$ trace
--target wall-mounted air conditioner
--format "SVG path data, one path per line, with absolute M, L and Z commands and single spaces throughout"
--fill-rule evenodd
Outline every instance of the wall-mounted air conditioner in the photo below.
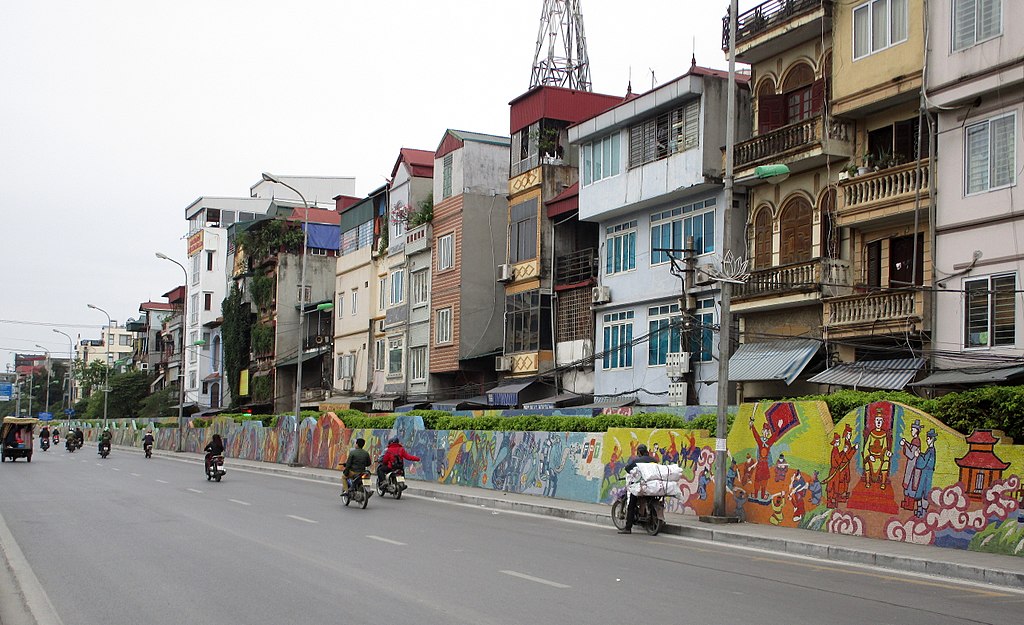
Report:
M 495 370 L 500 372 L 505 371 L 512 371 L 512 357 L 508 356 L 497 356 L 495 360 Z
M 696 267 L 693 282 L 695 286 L 706 286 L 714 284 L 719 281 L 714 277 L 715 273 L 714 266 L 710 264 L 701 264 Z
M 679 381 L 689 372 L 690 356 L 690 352 L 678 352 L 676 353 L 668 353 L 666 356 L 666 375 L 672 380 Z
M 497 276 L 498 274 L 497 281 L 500 282 L 512 282 L 514 279 L 514 275 L 511 264 L 502 264 L 497 266 Z
M 603 286 L 599 286 L 592 289 L 592 304 L 605 304 L 611 302 L 611 291 L 609 287 Z

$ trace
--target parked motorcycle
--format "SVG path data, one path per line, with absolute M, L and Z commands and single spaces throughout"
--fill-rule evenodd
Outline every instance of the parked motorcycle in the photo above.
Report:
M 206 468 L 207 481 L 212 481 L 220 482 L 222 477 L 226 474 L 224 467 L 224 455 L 215 455 L 210 458 L 210 461 Z
M 660 532 L 664 523 L 664 496 L 639 496 L 636 516 L 634 524 L 643 527 L 648 534 L 654 536 Z M 620 530 L 626 527 L 629 494 L 628 489 L 623 488 L 616 496 L 611 509 L 611 515 L 614 526 Z M 623 478 L 619 478 L 621 482 Z
M 344 505 L 348 506 L 350 502 L 354 501 L 360 504 L 363 509 L 367 507 L 369 499 L 373 493 L 371 474 L 368 472 L 363 472 L 358 478 L 350 481 L 349 487 L 341 493 Z
M 99 454 L 101 458 L 106 459 L 111 451 L 111 447 L 110 443 L 104 442 L 99 442 Z
M 377 484 L 377 493 L 381 496 L 391 493 L 395 499 L 400 499 L 403 491 L 407 488 L 406 480 L 404 474 L 404 467 L 400 460 L 398 465 L 385 473 L 383 479 L 378 479 Z
M 145 444 L 144 446 L 145 458 L 151 458 L 152 454 L 152 444 Z

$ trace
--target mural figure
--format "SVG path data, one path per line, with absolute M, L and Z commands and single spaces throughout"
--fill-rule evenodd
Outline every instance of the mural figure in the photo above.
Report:
M 540 461 L 541 465 L 540 478 L 544 485 L 543 495 L 547 497 L 554 497 L 557 490 L 558 474 L 563 470 L 569 454 L 569 449 L 563 449 L 561 437 L 556 433 L 551 432 L 540 448 Z M 554 462 L 559 462 L 556 467 Z
M 750 454 L 748 453 L 745 461 L 742 466 L 741 481 L 744 484 L 749 484 L 751 480 L 756 461 L 752 458 Z
M 813 477 L 808 487 L 808 491 L 810 495 L 810 502 L 813 506 L 817 506 L 821 503 L 823 489 L 822 484 L 819 479 L 819 471 L 815 470 L 813 473 Z
M 906 458 L 905 462 L 903 482 L 904 496 L 901 507 L 907 510 L 915 510 L 916 502 L 911 490 L 910 485 L 919 471 L 916 467 L 916 460 L 921 452 L 920 432 L 922 427 L 919 419 L 915 419 L 911 426 L 911 432 L 912 438 L 909 440 L 905 438 L 900 442 L 902 455 Z
M 805 499 L 809 487 L 803 476 L 801 471 L 797 470 L 791 481 L 790 488 L 790 500 L 794 508 L 794 512 L 793 521 L 799 523 L 806 512 Z
M 929 505 L 928 496 L 932 487 L 932 481 L 936 463 L 936 455 L 935 444 L 937 437 L 937 431 L 933 428 L 928 431 L 926 441 L 926 449 L 916 458 L 915 468 L 919 471 L 911 483 L 916 504 L 914 515 L 919 518 L 923 518 Z
M 674 465 L 679 464 L 680 456 L 676 441 L 676 433 L 671 431 L 669 432 L 670 444 L 663 457 L 663 463 L 665 464 Z
M 782 493 L 777 493 L 772 496 L 770 503 L 771 507 L 771 515 L 769 519 L 769 522 L 774 525 L 780 525 L 783 523 L 784 519 L 783 513 L 786 499 Z
M 785 479 L 789 466 L 788 462 L 786 461 L 785 454 L 780 454 L 775 466 L 775 473 L 774 478 L 775 482 L 781 482 Z
M 729 466 L 726 477 L 726 483 L 727 489 L 731 490 L 735 488 L 735 483 L 738 476 L 738 472 L 736 463 L 734 458 L 732 459 Z
M 624 464 L 622 460 L 622 450 L 617 440 L 612 449 L 611 456 L 605 467 L 604 474 L 601 487 L 603 491 L 607 485 L 612 486 L 617 479 L 617 477 Z
M 681 466 L 685 466 L 687 461 L 692 462 L 692 469 L 696 472 L 700 454 L 700 450 L 697 446 L 695 437 L 692 431 L 688 436 L 688 445 L 685 451 L 685 456 L 683 457 Z
M 850 463 L 856 451 L 858 446 L 851 443 L 851 434 L 852 430 L 848 424 L 844 431 L 844 436 L 840 437 L 838 433 L 834 434 L 832 445 L 830 471 L 829 476 L 825 478 L 827 499 L 825 504 L 830 508 L 837 508 L 840 502 L 845 502 L 849 499 Z
M 891 428 L 886 427 L 886 420 L 882 413 L 882 406 L 875 406 L 873 410 L 873 428 L 865 434 L 865 446 L 863 460 L 863 464 L 865 472 L 865 488 L 871 488 L 872 484 L 879 484 L 882 491 L 887 488 L 893 446 Z
M 747 501 L 747 496 L 744 490 L 740 488 L 738 488 L 733 491 L 733 495 L 736 503 L 735 514 L 739 521 L 744 523 L 746 519 L 745 514 L 745 509 L 744 507 Z
M 760 500 L 768 500 L 767 484 L 769 476 L 771 437 L 770 426 L 766 422 L 760 434 L 756 430 L 753 417 L 751 417 L 749 424 L 756 443 L 758 456 L 754 470 L 754 488 L 751 494 L 751 499 Z
M 697 493 L 700 500 L 707 500 L 707 487 L 710 481 L 710 475 L 709 471 L 706 467 L 699 475 Z

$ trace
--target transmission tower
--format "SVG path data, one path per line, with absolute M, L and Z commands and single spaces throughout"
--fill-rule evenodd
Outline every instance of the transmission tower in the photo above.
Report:
M 592 91 L 588 56 L 582 16 L 580 8 L 580 0 L 544 0 L 530 85 L 531 88 L 541 85 L 549 85 L 584 91 Z

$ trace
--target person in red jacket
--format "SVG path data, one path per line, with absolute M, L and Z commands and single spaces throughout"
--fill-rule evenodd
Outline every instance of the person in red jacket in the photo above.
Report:
M 402 445 L 398 437 L 392 437 L 388 442 L 388 446 L 378 465 L 378 481 L 383 483 L 387 472 L 403 466 L 403 460 L 414 461 L 420 461 L 419 457 L 409 454 Z

